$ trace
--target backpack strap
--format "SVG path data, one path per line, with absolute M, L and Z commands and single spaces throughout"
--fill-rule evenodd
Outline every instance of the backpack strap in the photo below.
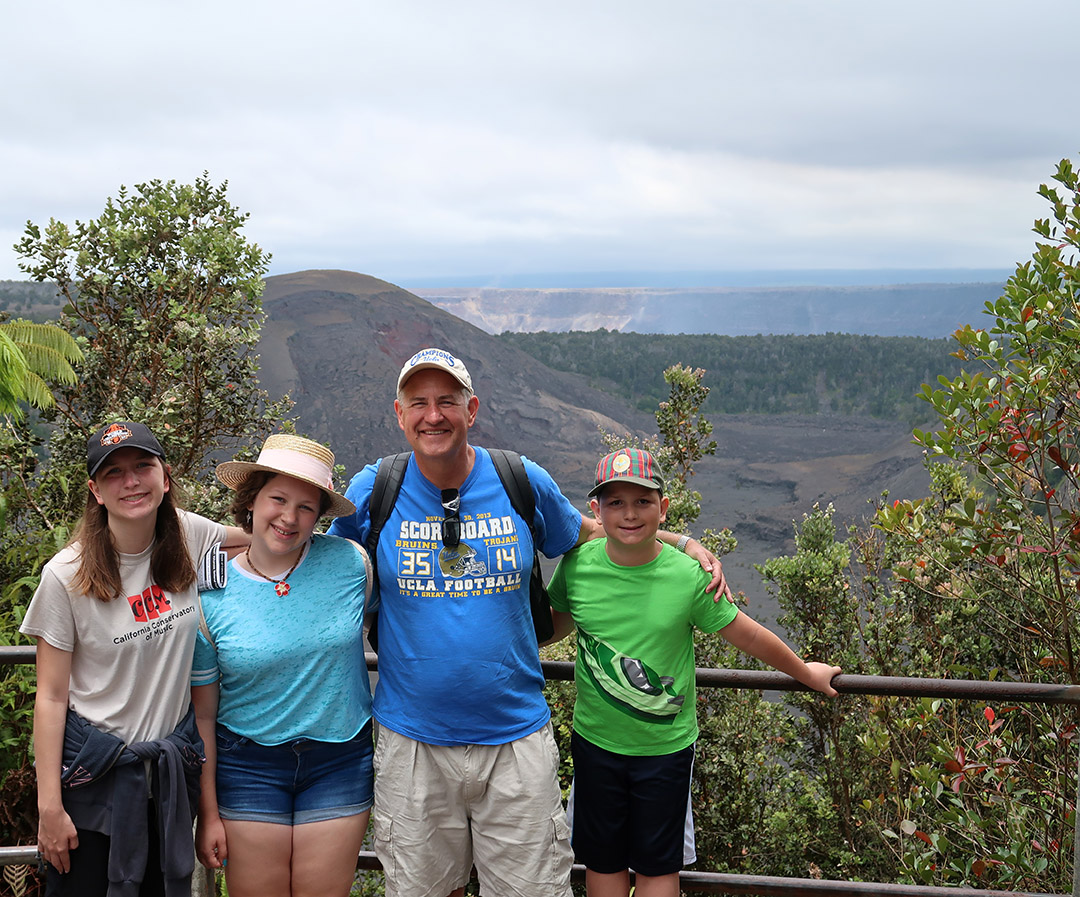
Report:
M 373 567 L 377 564 L 377 547 L 381 531 L 395 504 L 400 491 L 406 469 L 412 452 L 402 452 L 382 458 L 376 472 L 369 507 L 370 529 L 365 545 Z
M 528 476 L 520 455 L 514 452 L 498 449 L 487 449 L 504 488 L 516 513 L 525 520 L 533 537 L 534 543 L 536 534 L 534 525 L 535 511 L 535 499 Z
M 535 525 L 535 497 L 520 454 L 511 451 L 496 449 L 487 449 L 514 510 L 528 525 L 533 543 L 533 563 L 530 575 L 529 590 L 530 609 L 538 642 L 543 642 L 551 638 L 554 633 L 550 602 L 544 582 L 540 564 Z
M 404 452 L 382 457 L 377 469 L 369 505 L 370 530 L 364 546 L 371 566 L 371 575 L 369 581 L 372 588 L 377 586 L 378 573 L 377 568 L 377 548 L 381 531 L 395 505 L 412 452 Z M 377 612 L 372 612 L 370 616 L 368 635 L 369 644 L 378 653 Z

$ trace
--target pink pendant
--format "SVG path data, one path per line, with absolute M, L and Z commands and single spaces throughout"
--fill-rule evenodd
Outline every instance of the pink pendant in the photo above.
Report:
M 278 596 L 286 596 L 289 594 L 290 588 L 289 584 L 284 581 L 276 582 L 275 589 Z

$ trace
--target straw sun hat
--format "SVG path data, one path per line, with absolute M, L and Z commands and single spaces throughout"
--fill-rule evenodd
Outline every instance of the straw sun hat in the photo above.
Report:
M 325 493 L 331 501 L 325 516 L 340 517 L 354 514 L 356 509 L 352 502 L 334 491 L 332 487 L 333 454 L 328 448 L 314 441 L 287 434 L 275 434 L 267 438 L 255 462 L 231 461 L 220 463 L 216 469 L 217 478 L 230 488 L 237 489 L 251 472 L 264 471 L 288 476 L 315 486 Z

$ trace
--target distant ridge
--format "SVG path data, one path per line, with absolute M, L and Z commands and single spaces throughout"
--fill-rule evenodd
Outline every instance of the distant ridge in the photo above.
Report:
M 547 331 L 551 332 L 607 330 L 665 334 L 681 333 L 730 335 L 846 333 L 879 336 L 913 336 L 941 338 L 980 318 L 985 304 L 1001 295 L 1005 281 L 998 283 L 951 283 L 850 286 L 722 287 L 702 288 L 588 288 L 508 289 L 479 287 L 415 288 L 416 294 L 491 333 Z
M 1006 273 L 977 270 L 914 271 L 725 272 L 735 282 L 740 274 L 747 283 L 691 287 L 676 282 L 622 287 L 579 282 L 560 286 L 557 279 L 527 286 L 457 285 L 414 286 L 412 293 L 490 333 L 605 329 L 646 333 L 706 333 L 728 335 L 845 333 L 878 336 L 946 337 L 960 326 L 980 320 L 984 304 L 1002 294 Z M 44 321 L 55 317 L 61 308 L 55 285 L 0 280 L 0 312 Z M 334 272 L 320 271 L 277 275 L 269 281 L 289 283 L 298 277 L 317 276 L 326 281 Z M 939 281 L 885 283 L 889 276 L 939 276 Z M 803 273 L 838 282 L 832 284 L 784 283 L 785 276 L 797 282 Z M 359 274 L 383 289 L 404 290 L 385 281 Z M 857 283 L 864 274 L 868 280 L 881 279 L 881 283 Z M 985 276 L 1000 273 L 1000 280 Z
M 782 270 L 543 272 L 500 274 L 481 274 L 417 277 L 404 274 L 394 279 L 410 290 L 455 287 L 481 287 L 506 289 L 583 288 L 641 288 L 648 287 L 671 288 L 813 286 L 874 286 L 904 284 L 983 283 L 1003 283 L 1012 273 L 1011 269 L 928 268 L 924 269 L 804 269 Z

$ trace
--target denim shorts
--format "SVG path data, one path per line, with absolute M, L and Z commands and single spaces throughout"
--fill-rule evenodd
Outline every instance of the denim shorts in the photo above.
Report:
M 296 825 L 356 815 L 369 810 L 373 802 L 373 758 L 372 725 L 370 720 L 350 742 L 335 743 L 301 739 L 274 746 L 264 746 L 218 725 L 216 737 L 217 755 L 217 795 L 220 815 L 225 820 L 266 822 L 289 825 Z

